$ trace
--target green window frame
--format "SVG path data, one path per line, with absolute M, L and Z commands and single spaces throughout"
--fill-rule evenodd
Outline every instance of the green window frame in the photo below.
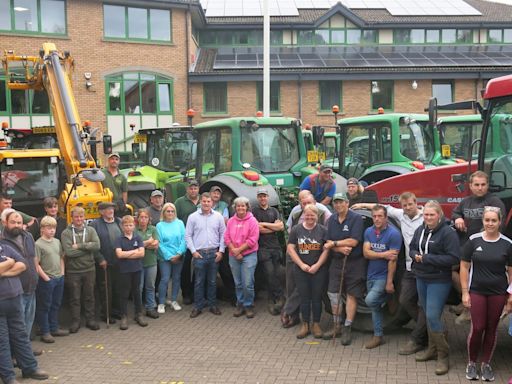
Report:
M 235 31 L 231 30 L 200 30 L 197 34 L 199 41 L 199 45 L 202 47 L 236 46 L 263 46 L 263 30 L 239 30 Z M 270 44 L 274 46 L 283 45 L 283 30 L 270 30 Z
M 270 81 L 270 112 L 275 113 L 280 113 L 280 81 Z M 263 82 L 256 82 L 257 89 L 257 110 L 263 111 Z
M 143 72 L 125 72 L 125 73 L 109 76 L 105 80 L 106 89 L 105 93 L 106 97 L 106 107 L 108 115 L 173 115 L 174 111 L 173 80 L 156 74 Z
M 487 43 L 491 44 L 498 43 L 512 43 L 512 29 L 488 29 L 487 32 Z
M 0 115 L 5 116 L 51 116 L 50 104 L 47 93 L 46 91 L 22 90 L 10 90 L 7 86 L 6 77 L 0 76 Z
M 440 105 L 451 103 L 454 101 L 455 89 L 454 91 L 455 86 L 454 81 L 450 80 L 432 80 L 432 97 L 437 97 L 437 103 Z
M 170 9 L 135 7 L 107 3 L 103 5 L 103 16 L 104 38 L 108 40 L 123 40 L 145 42 L 151 42 L 172 43 L 172 13 Z
M 0 0 L 0 32 L 9 32 L 33 35 L 67 36 L 67 23 L 66 0 Z
M 371 110 L 376 111 L 380 108 L 383 108 L 386 112 L 394 110 L 394 80 L 372 80 L 370 83 L 371 105 Z
M 394 44 L 470 44 L 473 42 L 473 29 L 395 29 L 393 32 L 393 40 Z
M 212 82 L 210 83 L 203 83 L 203 114 L 207 115 L 210 114 L 214 115 L 217 114 L 227 114 L 227 82 Z
M 332 112 L 332 105 L 338 105 L 342 111 L 342 81 L 328 81 L 319 81 L 319 106 L 318 108 L 319 112 Z

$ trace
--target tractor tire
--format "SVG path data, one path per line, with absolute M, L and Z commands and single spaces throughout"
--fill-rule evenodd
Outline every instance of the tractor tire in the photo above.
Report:
M 150 203 L 149 204 L 150 199 L 150 195 L 152 191 L 135 191 L 129 193 L 129 197 L 128 202 L 133 207 L 135 212 L 134 213 L 139 209 L 148 207 Z

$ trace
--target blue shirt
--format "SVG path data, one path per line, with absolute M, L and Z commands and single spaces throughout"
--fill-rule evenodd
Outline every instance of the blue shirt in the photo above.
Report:
M 318 202 L 321 202 L 321 198 L 323 194 L 323 192 L 327 182 L 321 185 L 319 181 L 316 189 L 316 193 L 314 193 L 315 200 Z M 300 186 L 300 190 L 308 190 L 312 191 L 311 180 L 311 179 L 308 175 L 303 181 Z M 325 196 L 328 197 L 332 198 L 334 195 L 336 191 L 336 185 L 332 179 L 331 181 L 331 185 L 330 190 L 326 192 Z
M 197 211 L 191 214 L 188 218 L 186 226 L 185 237 L 187 248 L 193 253 L 201 249 L 218 248 L 220 252 L 224 252 L 225 248 L 224 237 L 224 233 L 226 228 L 224 219 L 222 215 L 212 209 L 208 214 L 204 214 L 200 208 Z
M 160 221 L 156 226 L 159 238 L 158 259 L 168 261 L 174 257 L 185 254 L 186 250 L 185 235 L 185 227 L 183 223 L 180 219 L 176 219 L 170 222 Z
M 367 228 L 364 234 L 364 243 L 370 243 L 371 250 L 375 252 L 384 252 L 390 250 L 400 250 L 402 243 L 402 238 L 400 232 L 392 225 L 388 224 L 384 229 L 379 232 L 374 226 Z M 367 277 L 368 280 L 373 280 L 386 279 L 388 270 L 388 260 L 384 259 L 371 259 L 368 264 Z
M 337 241 L 351 238 L 358 241 L 358 245 L 352 249 L 352 251 L 349 256 L 362 256 L 363 224 L 363 220 L 361 216 L 349 209 L 344 221 L 340 224 L 337 214 L 333 214 L 329 219 L 327 224 L 328 234 L 328 239 L 330 240 Z M 342 257 L 343 255 L 336 252 L 331 252 L 337 256 Z
M 0 300 L 10 299 L 18 296 L 23 294 L 23 290 L 21 282 L 18 275 L 13 277 L 0 277 Z M 25 260 L 22 256 L 14 247 L 3 240 L 0 240 L 0 262 L 5 261 L 5 257 L 9 257 L 15 260 L 15 262 L 22 262 L 26 264 Z
M 128 251 L 135 250 L 139 248 L 144 246 L 142 238 L 134 233 L 131 239 L 129 239 L 124 235 L 116 239 L 115 244 L 115 249 L 119 248 L 123 251 Z M 136 259 L 132 259 L 118 258 L 119 262 L 119 267 L 120 273 L 128 273 L 140 271 L 144 268 L 142 263 L 143 257 Z

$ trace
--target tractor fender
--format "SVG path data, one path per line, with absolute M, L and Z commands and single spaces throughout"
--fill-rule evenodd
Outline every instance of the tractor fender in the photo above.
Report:
M 347 179 L 344 177 L 338 174 L 333 172 L 332 177 L 333 180 L 336 186 L 336 193 L 341 192 L 346 193 L 347 191 Z
M 388 164 L 390 165 L 385 165 L 374 168 L 373 167 L 370 173 L 364 175 L 363 177 L 369 174 L 381 172 L 392 172 L 396 174 L 404 174 L 415 170 L 417 169 L 411 166 L 403 166 Z
M 267 190 L 269 198 L 269 206 L 278 206 L 280 203 L 279 196 L 271 184 L 263 185 L 250 185 L 243 183 L 236 179 L 227 175 L 222 175 L 222 174 L 213 177 L 203 184 L 200 189 L 200 192 L 208 192 L 212 186 L 217 185 L 223 189 L 223 198 L 225 198 L 226 192 L 226 188 L 230 190 L 234 195 L 233 197 L 243 196 L 249 199 L 251 206 L 258 206 L 257 195 L 257 190 L 263 188 Z M 226 202 L 231 203 L 231 200 Z

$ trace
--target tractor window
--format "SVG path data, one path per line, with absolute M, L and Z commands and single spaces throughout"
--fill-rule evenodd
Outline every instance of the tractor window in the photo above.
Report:
M 284 126 L 260 126 L 249 123 L 247 126 L 241 129 L 241 149 L 240 158 L 243 163 L 249 163 L 253 167 L 258 169 L 262 172 L 287 172 L 294 165 L 298 162 L 300 157 L 296 131 L 296 128 L 290 125 Z
M 193 136 L 191 132 L 169 132 L 164 135 L 166 157 L 165 168 L 172 170 L 189 170 L 195 159 L 195 153 L 192 152 L 195 149 Z
M 427 163 L 431 161 L 434 155 L 432 134 L 428 130 L 430 129 L 427 123 L 419 123 L 415 121 L 407 121 L 408 119 L 401 118 L 400 121 L 400 153 L 404 156 L 413 161 L 419 161 Z
M 218 153 L 217 138 L 217 131 L 213 130 L 207 130 L 199 133 L 199 140 L 198 147 L 200 151 L 197 156 L 203 169 L 203 173 L 215 173 L 215 154 Z
M 471 146 L 471 144 L 475 139 L 480 138 L 482 125 L 482 122 L 446 122 L 439 128 L 444 131 L 444 144 L 449 144 L 452 157 L 469 160 L 468 152 Z M 478 153 L 477 148 L 474 148 L 471 156 L 473 159 L 477 159 Z
M 220 133 L 220 140 L 219 163 L 219 173 L 232 171 L 232 158 L 231 160 L 232 152 L 232 137 L 230 129 L 223 129 Z
M 325 145 L 326 159 L 334 159 L 336 156 L 337 148 L 337 138 L 333 136 L 326 136 L 325 138 L 324 136 Z

